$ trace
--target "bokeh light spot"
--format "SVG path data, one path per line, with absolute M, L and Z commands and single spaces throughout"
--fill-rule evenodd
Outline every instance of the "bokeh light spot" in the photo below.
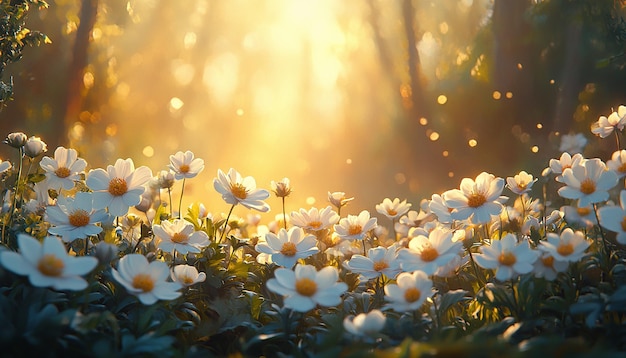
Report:
M 468 145 L 471 147 L 473 147 L 477 146 L 477 140 L 473 139 L 471 139 L 468 141 Z
M 501 93 L 498 91 L 494 91 L 492 95 L 493 99 L 498 100 L 501 98 Z
M 316 201 L 316 199 L 314 197 L 310 196 L 306 198 L 306 201 L 307 205 L 314 205 Z
M 147 146 L 143 148 L 142 153 L 145 156 L 149 158 L 153 157 L 154 155 L 154 148 L 151 146 Z
M 447 98 L 445 95 L 439 95 L 437 99 L 438 104 L 441 104 L 442 105 L 446 103 L 448 99 Z
M 429 139 L 432 141 L 436 141 L 438 140 L 440 136 L 439 133 L 435 132 L 433 132 L 429 135 Z

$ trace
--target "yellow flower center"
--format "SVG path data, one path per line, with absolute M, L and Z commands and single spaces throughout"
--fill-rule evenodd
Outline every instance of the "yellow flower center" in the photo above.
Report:
M 75 210 L 68 216 L 69 222 L 72 226 L 77 227 L 82 227 L 88 225 L 90 221 L 90 217 L 88 213 L 86 211 L 81 209 L 76 209 L 78 210 Z
M 121 196 L 125 194 L 128 190 L 128 186 L 126 181 L 124 179 L 120 178 L 114 178 L 109 181 L 108 191 L 111 195 L 116 196 Z
M 472 208 L 476 208 L 481 206 L 486 203 L 486 196 L 481 193 L 472 193 L 468 198 L 468 206 Z
M 528 183 L 517 183 L 517 187 L 519 191 L 523 191 L 527 189 L 527 187 Z
M 411 303 L 412 303 L 420 299 L 421 295 L 421 294 L 420 290 L 414 287 L 411 287 L 406 290 L 404 294 L 404 298 L 406 302 Z
M 297 253 L 297 249 L 295 244 L 291 242 L 285 242 L 282 246 L 280 253 L 286 256 L 293 256 Z
M 144 292 L 151 292 L 154 288 L 155 283 L 153 279 L 150 275 L 146 274 L 138 274 L 133 278 L 132 285 L 133 287 L 140 290 Z
M 393 216 L 397 215 L 397 211 L 391 208 L 389 209 L 387 209 L 387 213 L 391 216 Z
M 51 277 L 56 277 L 60 276 L 63 272 L 64 266 L 65 266 L 63 260 L 52 254 L 44 254 L 38 262 L 37 268 L 43 275 Z
M 626 231 L 626 218 L 625 216 L 622 220 L 621 225 L 623 231 Z
M 188 285 L 192 284 L 194 281 L 195 280 L 191 277 L 189 276 L 185 276 L 180 280 L 184 283 L 182 284 Z
M 573 245 L 570 243 L 562 243 L 557 247 L 557 251 L 560 255 L 565 256 L 567 256 L 573 253 L 574 251 Z
M 594 193 L 596 190 L 596 183 L 592 180 L 588 178 L 581 182 L 580 189 L 580 190 L 583 194 L 588 195 Z
M 510 252 L 504 252 L 502 253 L 501 253 L 498 259 L 499 263 L 505 266 L 511 266 L 515 264 L 517 260 L 515 256 L 515 255 Z
M 237 198 L 242 200 L 247 198 L 247 190 L 242 184 L 238 183 L 233 183 L 235 184 L 231 184 L 231 193 Z
M 179 170 L 181 173 L 188 173 L 190 169 L 189 165 L 185 164 L 181 164 L 183 165 L 180 165 Z
M 317 289 L 317 284 L 312 280 L 308 278 L 302 278 L 298 280 L 297 280 L 295 284 L 295 288 L 297 293 L 303 296 L 307 296 L 308 297 L 312 296 L 316 293 Z
M 378 272 L 379 272 L 389 267 L 388 263 L 386 261 L 382 260 L 380 261 L 374 262 L 373 267 L 374 270 Z
M 426 262 L 430 262 L 436 259 L 439 255 L 437 250 L 431 246 L 428 246 L 423 248 L 420 254 L 421 259 Z
M 553 267 L 554 262 L 554 258 L 551 256 L 545 256 L 547 257 L 542 257 L 541 260 L 544 266 L 549 267 Z
M 186 234 L 179 232 L 175 233 L 174 233 L 171 238 L 171 241 L 178 244 L 186 243 L 188 241 L 188 237 Z
M 66 167 L 60 167 L 56 170 L 55 171 L 55 175 L 60 178 L 65 178 L 69 177 L 71 173 L 69 169 Z
M 361 234 L 362 230 L 362 228 L 360 225 L 356 224 L 352 225 L 351 224 L 348 231 L 349 235 L 356 235 Z
M 626 162 L 624 163 L 622 163 L 617 169 L 618 172 L 622 173 L 626 173 Z
M 580 207 L 576 209 L 579 216 L 586 216 L 590 214 L 591 210 L 589 207 Z
M 309 222 L 308 226 L 312 228 L 313 229 L 318 229 L 322 226 L 322 222 L 318 221 L 311 221 L 313 222 Z

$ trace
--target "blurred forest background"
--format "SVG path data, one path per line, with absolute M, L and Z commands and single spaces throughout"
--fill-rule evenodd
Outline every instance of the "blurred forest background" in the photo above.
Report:
M 155 172 L 166 168 L 169 155 L 189 149 L 205 160 L 206 170 L 197 178 L 186 181 L 185 205 L 198 200 L 212 212 L 228 210 L 211 185 L 217 170 L 233 168 L 256 179 L 259 187 L 270 189 L 270 181 L 289 177 L 294 188 L 293 198 L 287 201 L 287 211 L 326 205 L 326 191 L 343 191 L 356 198 L 347 211 L 371 210 L 386 197 L 406 199 L 415 204 L 434 193 L 457 187 L 461 179 L 486 171 L 505 178 L 525 170 L 538 177 L 550 158 L 559 156 L 560 135 L 580 132 L 591 138 L 590 124 L 626 102 L 626 45 L 625 2 L 613 0 L 334 0 L 132 0 L 49 0 L 47 9 L 30 8 L 25 26 L 48 36 L 52 43 L 24 48 L 21 60 L 2 65 L 1 80 L 13 84 L 13 97 L 0 112 L 0 136 L 16 130 L 39 136 L 48 143 L 50 156 L 58 145 L 75 147 L 93 168 L 113 164 L 116 159 L 132 157 L 137 165 L 147 165 Z M 614 140 L 591 140 L 584 155 L 607 157 L 614 149 Z M 0 148 L 0 157 L 11 160 L 16 153 L 7 146 Z M 275 215 L 281 211 L 278 198 L 268 200 Z

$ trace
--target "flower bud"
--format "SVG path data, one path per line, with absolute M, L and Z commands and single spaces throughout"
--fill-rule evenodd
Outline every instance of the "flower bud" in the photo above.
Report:
M 31 136 L 24 145 L 24 154 L 30 158 L 34 158 L 47 151 L 47 147 L 46 143 L 42 141 L 39 137 Z
M 290 195 L 292 190 L 290 186 L 290 182 L 288 178 L 283 178 L 283 179 L 277 182 L 272 181 L 271 183 L 272 189 L 276 196 L 284 198 Z
M 27 135 L 21 132 L 14 132 L 9 134 L 3 142 L 15 148 L 20 148 L 22 147 L 26 144 L 27 140 Z
M 95 255 L 98 260 L 100 264 L 107 264 L 117 257 L 118 249 L 116 245 L 107 243 L 103 241 L 99 241 L 95 246 Z

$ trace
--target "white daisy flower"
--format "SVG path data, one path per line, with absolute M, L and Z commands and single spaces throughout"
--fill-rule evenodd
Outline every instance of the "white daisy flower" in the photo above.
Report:
M 626 176 L 626 150 L 615 151 L 612 155 L 610 160 L 608 160 L 606 164 L 609 170 L 613 171 L 617 174 L 618 178 L 622 178 Z
M 549 164 L 549 168 L 552 173 L 556 174 L 555 180 L 562 183 L 562 174 L 565 169 L 570 168 L 579 164 L 585 160 L 581 153 L 577 153 L 571 156 L 568 152 L 563 152 L 559 159 L 550 159 Z
M 292 212 L 290 215 L 291 218 L 290 223 L 303 229 L 308 232 L 312 232 L 324 230 L 329 228 L 338 222 L 340 219 L 339 215 L 335 212 L 331 206 L 328 206 L 320 211 L 314 207 L 309 210 L 308 211 L 302 208 L 297 212 Z
M 577 165 L 571 167 L 564 170 L 562 176 L 562 182 L 566 185 L 558 189 L 558 193 L 561 197 L 569 199 L 578 199 L 578 207 L 584 207 L 596 203 L 606 201 L 609 197 L 608 191 L 617 184 L 618 178 L 616 173 L 607 169 L 605 164 L 597 157 L 592 159 L 588 159 Z
M 531 248 L 527 239 L 522 239 L 518 244 L 517 238 L 514 234 L 508 233 L 499 240 L 492 240 L 490 246 L 486 245 L 480 247 L 480 253 L 473 255 L 475 262 L 484 269 L 496 269 L 496 279 L 502 281 L 508 280 L 523 274 L 530 273 L 533 269 L 533 265 L 540 255 L 538 251 Z
M 123 286 L 131 294 L 137 297 L 143 305 L 150 305 L 155 303 L 159 300 L 172 300 L 177 298 L 182 294 L 178 291 L 182 286 L 179 282 L 166 282 L 170 272 L 166 263 L 158 260 L 149 262 L 146 257 L 140 254 L 129 254 L 124 256 L 120 259 L 116 270 L 112 268 L 112 273 L 115 280 Z
M 424 272 L 428 275 L 432 275 L 441 267 L 445 266 L 461 254 L 463 247 L 462 241 L 453 240 L 454 232 L 450 230 L 439 227 L 437 227 L 426 236 L 420 235 L 411 239 L 408 245 L 408 249 L 401 249 L 398 254 L 402 269 L 408 272 L 419 270 Z
M 178 151 L 177 153 L 169 157 L 170 162 L 168 168 L 174 172 L 175 179 L 178 180 L 185 178 L 193 178 L 199 174 L 204 168 L 204 160 L 199 158 L 194 158 L 194 153 L 190 151 Z
M 146 189 L 144 185 L 148 183 L 152 177 L 151 171 L 147 166 L 142 166 L 136 169 L 134 165 L 133 160 L 129 159 L 117 159 L 114 165 L 109 165 L 106 171 L 100 168 L 91 170 L 88 175 L 86 180 L 86 184 L 94 193 L 94 208 L 99 209 L 108 208 L 110 214 L 114 216 L 123 216 L 128 212 L 129 208 L 138 204 L 141 202 L 141 196 Z
M 533 177 L 533 176 L 525 171 L 521 171 L 513 177 L 508 177 L 506 180 L 507 184 L 506 185 L 512 192 L 518 195 L 521 195 L 530 191 L 533 185 L 538 179 Z
M 383 215 L 392 220 L 396 219 L 407 213 L 412 205 L 405 200 L 401 202 L 399 198 L 395 198 L 393 201 L 389 198 L 385 198 L 382 203 L 376 204 L 375 209 L 376 207 L 377 212 Z
M 334 225 L 334 230 L 340 238 L 350 240 L 362 240 L 368 232 L 377 226 L 377 218 L 370 218 L 370 213 L 366 210 L 362 210 L 358 216 L 353 215 L 349 215 L 345 218 L 341 219 L 338 224 Z
M 492 216 L 499 215 L 502 210 L 501 198 L 500 197 L 504 187 L 504 179 L 498 178 L 491 174 L 483 172 L 477 176 L 475 181 L 469 178 L 462 179 L 460 189 L 455 189 L 445 192 L 442 196 L 447 206 L 452 209 L 451 215 L 454 220 L 464 220 L 469 218 L 470 222 L 474 224 L 482 224 L 490 222 Z
M 388 277 L 393 279 L 401 272 L 400 261 L 398 258 L 398 248 L 395 244 L 387 248 L 381 246 L 369 249 L 366 256 L 358 254 L 352 255 L 349 261 L 345 261 L 343 265 L 345 268 L 355 273 L 360 275 L 360 281 L 367 281 L 379 277 L 383 274 Z
M 622 131 L 626 123 L 626 106 L 621 105 L 618 107 L 618 111 L 612 112 L 608 117 L 604 116 L 600 116 L 598 120 L 591 125 L 591 132 L 596 135 L 602 138 L 606 138 L 610 135 L 616 130 Z
M 217 176 L 214 180 L 214 187 L 217 192 L 221 194 L 224 201 L 229 204 L 233 205 L 240 204 L 247 208 L 257 210 L 262 212 L 266 212 L 270 210 L 269 205 L 263 201 L 270 196 L 269 190 L 261 189 L 257 189 L 255 179 L 250 176 L 244 177 L 231 167 L 227 174 L 218 169 Z
M 534 266 L 533 273 L 535 277 L 542 278 L 551 281 L 555 280 L 560 272 L 565 272 L 569 266 L 569 262 L 565 261 L 558 261 L 548 252 L 542 252 L 541 256 L 535 261 Z
M 604 206 L 598 209 L 598 214 L 600 225 L 608 230 L 616 233 L 616 240 L 619 244 L 626 245 L 626 190 L 622 190 L 620 193 L 620 206 L 610 205 Z
M 174 282 L 177 282 L 186 287 L 202 282 L 206 281 L 206 274 L 203 272 L 198 272 L 197 268 L 193 266 L 189 265 L 175 265 L 171 272 L 171 277 Z
M 272 192 L 273 191 L 277 197 L 284 198 L 290 195 L 292 191 L 292 189 L 290 185 L 290 180 L 286 177 L 281 180 L 277 182 L 273 181 L 271 181 Z
M 543 251 L 549 253 L 556 261 L 576 262 L 580 260 L 585 254 L 586 249 L 590 246 L 590 243 L 583 232 L 579 231 L 574 232 L 571 228 L 566 228 L 560 234 L 549 232 L 545 241 L 541 241 L 538 248 Z
M 407 272 L 400 273 L 396 279 L 397 284 L 389 284 L 384 287 L 385 298 L 388 302 L 385 307 L 399 312 L 416 311 L 422 306 L 426 299 L 433 296 L 433 282 L 429 279 L 427 274 L 421 271 L 415 271 L 411 273 Z
M 386 317 L 379 309 L 375 309 L 367 313 L 361 313 L 356 316 L 350 315 L 344 318 L 343 323 L 344 329 L 355 336 L 369 336 L 380 332 L 384 328 L 386 321 Z
M 85 289 L 88 285 L 87 281 L 81 277 L 94 269 L 99 261 L 94 257 L 83 256 L 79 257 L 68 255 L 65 246 L 59 238 L 52 236 L 45 237 L 42 243 L 27 234 L 19 234 L 17 239 L 20 253 L 13 252 L 8 250 L 0 253 L 0 263 L 8 270 L 20 275 L 28 276 L 30 283 L 37 287 L 51 287 L 57 290 L 68 290 L 77 291 Z
M 104 209 L 97 210 L 93 208 L 93 194 L 88 192 L 77 192 L 74 198 L 62 196 L 57 197 L 57 204 L 52 206 L 47 206 L 46 217 L 47 221 L 53 226 L 47 230 L 51 234 L 61 236 L 64 242 L 71 242 L 77 239 L 80 239 L 99 234 L 103 229 L 98 224 L 108 219 L 109 215 Z
M 267 288 L 271 291 L 280 295 L 284 296 L 284 306 L 293 310 L 300 312 L 306 312 L 314 308 L 318 304 L 326 307 L 339 305 L 341 302 L 341 295 L 347 291 L 347 285 L 342 282 L 338 282 L 338 270 L 333 266 L 327 266 L 318 271 L 314 266 L 297 264 L 294 270 L 283 268 L 279 268 L 274 271 L 275 277 L 267 280 Z
M 81 174 L 83 173 L 88 163 L 83 159 L 78 157 L 78 152 L 74 149 L 67 149 L 63 147 L 58 147 L 54 153 L 54 158 L 45 156 L 41 159 L 40 164 L 41 168 L 45 171 L 45 174 L 49 188 L 56 190 L 64 189 L 66 190 L 70 190 L 75 186 L 75 182 L 81 180 Z
M 298 227 L 291 227 L 288 231 L 281 227 L 277 235 L 269 231 L 265 236 L 265 242 L 260 242 L 255 246 L 255 250 L 260 253 L 269 255 L 271 261 L 281 266 L 288 268 L 292 268 L 300 258 L 305 258 L 319 252 L 315 236 L 305 234 L 304 230 Z M 266 255 L 261 257 L 267 259 Z
M 161 221 L 160 224 L 155 224 L 152 228 L 155 236 L 162 240 L 158 243 L 158 247 L 165 252 L 173 253 L 175 251 L 184 255 L 188 253 L 200 253 L 202 249 L 210 244 L 209 238 L 206 232 L 202 231 L 195 231 L 194 225 L 186 220 L 182 219 L 174 219 L 170 221 L 168 220 Z

